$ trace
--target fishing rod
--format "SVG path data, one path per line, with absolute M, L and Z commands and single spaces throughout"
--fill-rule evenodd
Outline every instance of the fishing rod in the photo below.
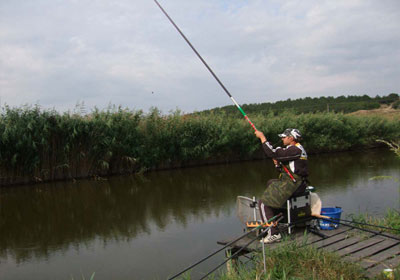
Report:
M 240 236 L 234 240 L 230 242 L 223 247 L 212 253 L 195 263 L 186 268 L 180 272 L 176 274 L 170 278 L 167 279 L 170 280 L 174 279 L 178 276 L 189 270 L 203 262 L 221 251 L 226 248 L 235 243 L 239 240 L 245 237 L 251 233 L 257 230 L 267 224 L 282 216 L 282 213 L 279 213 L 279 214 L 273 217 L 266 222 L 261 224 L 250 231 Z
M 201 278 L 198 280 L 202 280 L 209 276 L 209 275 L 215 271 L 220 267 L 226 263 L 228 261 L 235 257 L 242 251 L 261 236 L 266 233 L 268 229 L 269 229 L 274 225 L 270 225 L 272 226 L 267 227 L 262 233 L 258 235 L 243 246 L 231 256 L 218 265 Z M 278 218 L 276 222 L 279 222 L 282 218 L 283 220 L 283 215 L 282 217 Z
M 241 107 L 236 101 L 227 89 L 214 72 L 211 68 L 202 57 L 187 38 L 167 13 L 162 7 L 157 0 L 154 0 L 155 2 L 168 19 L 188 44 L 209 71 L 223 89 L 245 118 L 253 128 L 256 132 L 257 130 L 255 126 L 248 117 Z
M 198 57 L 209 71 L 218 83 L 222 88 L 245 118 L 255 131 L 257 131 L 257 129 L 250 119 L 246 114 L 239 104 L 236 101 L 230 93 L 211 68 L 187 38 L 176 24 L 159 3 L 157 0 L 154 0 L 154 1 L 160 9 L 179 33 L 183 38 Z M 294 177 L 290 172 L 285 165 L 281 164 L 284 170 L 288 175 L 294 183 L 296 183 L 296 179 Z
M 349 224 L 337 221 L 334 222 L 342 225 L 349 226 L 356 229 L 360 229 L 359 230 L 371 233 L 378 235 L 379 235 L 390 238 L 395 240 L 400 241 L 400 237 L 395 236 L 391 235 L 385 234 L 381 232 L 376 231 L 363 228 L 352 225 L 349 225 Z M 322 218 L 322 220 L 328 221 L 332 221 L 332 219 L 328 219 Z
M 338 222 L 345 222 L 347 223 L 360 225 L 365 226 L 374 227 L 389 230 L 400 232 L 400 229 L 387 227 L 383 226 L 376 225 L 365 223 L 364 223 L 353 221 L 343 219 L 333 218 L 333 217 L 328 219 L 331 221 Z
M 331 218 L 331 220 L 337 221 L 341 221 L 349 223 L 357 224 L 367 226 L 379 228 L 388 230 L 400 232 L 400 229 L 386 227 L 384 226 L 376 225 L 365 223 L 353 221 L 342 219 L 335 218 Z

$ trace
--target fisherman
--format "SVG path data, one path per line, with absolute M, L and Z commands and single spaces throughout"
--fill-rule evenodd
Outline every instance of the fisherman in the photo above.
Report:
M 279 208 L 283 208 L 286 201 L 295 193 L 300 193 L 304 192 L 307 185 L 308 168 L 307 161 L 307 153 L 300 143 L 302 136 L 298 129 L 289 128 L 279 135 L 285 148 L 278 147 L 274 148 L 267 140 L 262 131 L 255 131 L 256 137 L 260 139 L 265 154 L 272 159 L 280 174 L 278 179 L 272 179 L 267 182 L 267 186 L 259 202 L 259 206 L 261 214 L 262 221 L 265 222 L 272 218 Z M 272 227 L 266 236 L 260 242 L 269 243 L 280 240 L 281 236 L 276 227 Z

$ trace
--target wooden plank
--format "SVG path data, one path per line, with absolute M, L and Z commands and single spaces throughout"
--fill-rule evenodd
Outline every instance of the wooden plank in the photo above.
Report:
M 377 236 L 374 236 L 366 240 L 364 240 L 355 244 L 344 248 L 337 251 L 338 256 L 342 256 L 353 253 L 368 247 L 373 245 L 384 241 L 385 240 L 381 237 Z
M 309 232 L 307 232 L 304 236 L 304 231 L 300 234 L 296 234 L 295 241 L 301 244 L 303 243 L 308 245 L 320 241 L 324 239 L 327 239 L 352 229 L 351 227 L 344 226 L 342 227 L 337 228 L 339 229 L 331 230 L 322 230 L 320 231 L 324 236 L 325 234 L 326 238 L 324 238 L 316 234 Z
M 381 263 L 371 268 L 367 269 L 368 275 L 371 276 L 375 276 L 381 273 L 384 269 L 388 268 L 392 268 L 392 269 L 396 267 L 400 264 L 400 256 L 396 256 L 396 257 L 388 259 Z
M 300 231 L 295 232 L 283 238 L 284 240 L 289 241 L 290 239 L 294 242 L 296 242 L 301 245 L 303 244 L 306 245 L 312 244 L 319 241 L 326 240 L 344 233 L 349 231 L 353 228 L 345 226 L 334 230 L 321 231 L 322 233 L 327 235 L 328 237 L 327 238 L 323 238 L 320 236 L 307 231 L 306 230 Z M 281 243 L 273 243 L 267 246 L 270 247 L 268 248 L 272 249 L 280 246 Z M 339 238 L 337 239 L 341 239 L 343 238 Z M 328 244 L 328 240 L 327 243 L 325 244 Z
M 298 242 L 298 240 L 295 235 L 296 234 L 286 235 L 282 234 L 282 238 L 279 242 L 267 243 L 265 244 L 267 249 L 272 250 L 280 246 L 285 243 Z M 262 245 L 260 242 L 260 245 L 259 250 L 262 250 Z
M 231 247 L 235 248 L 239 248 L 239 249 L 246 246 L 254 237 L 245 237 L 241 239 L 234 243 Z M 260 243 L 258 239 L 254 241 L 249 245 L 247 246 L 247 250 L 252 251 L 257 250 L 257 245 Z
M 396 240 L 400 241 L 400 236 L 392 233 L 383 231 L 383 232 L 381 231 L 380 233 L 384 234 L 386 238 L 387 237 L 389 238 L 391 237 Z
M 361 238 L 359 237 L 351 237 L 329 245 L 323 248 L 323 249 L 327 251 L 334 252 L 338 250 L 340 250 L 344 248 L 355 244 L 361 241 Z
M 381 262 L 387 259 L 391 258 L 396 255 L 400 254 L 400 245 L 394 245 L 396 246 L 387 249 L 369 257 L 364 259 L 360 262 L 360 265 L 364 268 L 368 268 L 373 266 L 377 263 Z
M 231 239 L 226 239 L 217 241 L 218 246 L 219 245 L 223 245 L 224 246 L 233 240 L 233 238 Z
M 396 256 L 392 258 L 388 259 L 383 262 L 382 263 L 388 267 L 386 268 L 393 268 L 397 267 L 400 263 L 400 255 Z
M 351 255 L 346 257 L 347 260 L 356 261 L 362 258 L 368 257 L 374 254 L 384 250 L 394 245 L 399 243 L 398 241 L 391 239 L 387 239 L 383 241 L 363 249 L 351 254 Z
M 315 234 L 309 233 L 304 234 L 296 236 L 294 240 L 298 243 L 301 244 L 309 244 L 323 239 L 322 237 Z
M 337 229 L 331 230 L 321 230 L 320 232 L 329 237 L 331 237 L 338 234 L 348 231 L 354 228 L 348 226 L 342 225 L 340 225 Z
M 316 248 L 321 248 L 332 244 L 337 243 L 340 241 L 345 240 L 348 236 L 346 232 L 340 234 L 338 234 L 329 238 L 323 239 L 319 241 L 313 243 L 310 245 Z
M 295 231 L 292 235 L 289 235 L 289 237 L 297 241 L 303 241 L 304 237 L 306 236 L 309 244 L 310 243 L 315 242 L 319 240 L 324 239 L 323 238 L 315 234 L 310 233 L 305 230 Z M 347 231 L 351 229 L 351 227 L 344 226 L 340 226 L 338 229 L 332 230 L 323 230 L 320 232 L 329 237 L 339 234 L 345 231 Z M 217 244 L 221 245 L 225 245 L 229 243 L 238 237 L 233 237 L 226 239 L 217 241 Z M 241 240 L 244 240 L 249 238 L 250 237 L 246 237 L 235 243 L 238 246 L 242 245 L 242 244 Z
M 340 250 L 344 248 L 355 244 L 373 236 L 373 234 L 369 235 L 362 235 L 364 236 L 359 235 L 351 236 L 351 234 L 357 234 L 358 231 L 356 230 L 349 233 L 349 237 L 344 240 L 332 244 L 325 247 L 324 246 L 324 250 L 330 251 L 333 252 Z
M 243 238 L 230 245 L 229 248 L 239 248 L 239 249 L 243 247 L 255 237 L 249 237 L 247 236 Z M 231 238 L 223 240 L 217 241 L 217 244 L 225 246 L 226 245 L 236 239 L 237 237 L 233 238 Z M 259 240 L 256 240 L 247 247 L 248 251 L 251 251 L 256 250 L 256 243 L 259 243 Z

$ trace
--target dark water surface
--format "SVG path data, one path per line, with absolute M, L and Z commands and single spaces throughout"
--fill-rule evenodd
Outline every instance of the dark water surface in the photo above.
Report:
M 242 234 L 242 227 L 235 215 L 235 202 L 238 195 L 261 196 L 267 179 L 277 177 L 271 161 L 266 160 L 150 173 L 143 176 L 128 176 L 112 177 L 105 181 L 85 180 L 74 182 L 62 182 L 0 189 L 0 279 L 41 279 L 89 279 L 95 271 L 95 280 L 106 279 L 165 279 L 218 248 L 215 241 Z M 311 182 L 316 188 L 325 206 L 342 206 L 344 214 L 366 212 L 375 215 L 382 215 L 389 207 L 399 209 L 399 184 L 392 180 L 370 181 L 371 177 L 378 175 L 400 177 L 400 161 L 392 152 L 380 149 L 360 152 L 315 155 L 310 157 Z M 219 255 L 192 272 L 197 277 L 222 261 L 223 256 Z

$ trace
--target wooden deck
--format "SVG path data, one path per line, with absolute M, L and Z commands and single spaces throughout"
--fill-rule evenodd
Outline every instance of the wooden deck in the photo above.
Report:
M 371 277 L 376 275 L 386 268 L 393 268 L 400 264 L 400 237 L 385 233 L 386 236 L 379 235 L 379 232 L 369 233 L 347 226 L 341 225 L 338 229 L 319 231 L 326 236 L 324 237 L 311 233 L 304 235 L 304 231 L 298 231 L 289 236 L 288 241 L 292 241 L 301 242 L 307 246 L 312 246 L 316 248 L 333 252 L 341 256 L 348 261 L 357 263 L 367 270 L 367 276 Z M 251 237 L 247 237 L 237 242 L 230 247 L 233 252 L 240 250 L 243 246 L 251 240 Z M 262 249 L 261 243 L 257 239 L 242 252 L 247 253 L 253 251 L 258 251 Z M 270 249 L 278 247 L 283 242 L 276 242 L 278 243 L 266 244 Z M 224 246 L 234 239 L 219 241 L 217 243 Z

